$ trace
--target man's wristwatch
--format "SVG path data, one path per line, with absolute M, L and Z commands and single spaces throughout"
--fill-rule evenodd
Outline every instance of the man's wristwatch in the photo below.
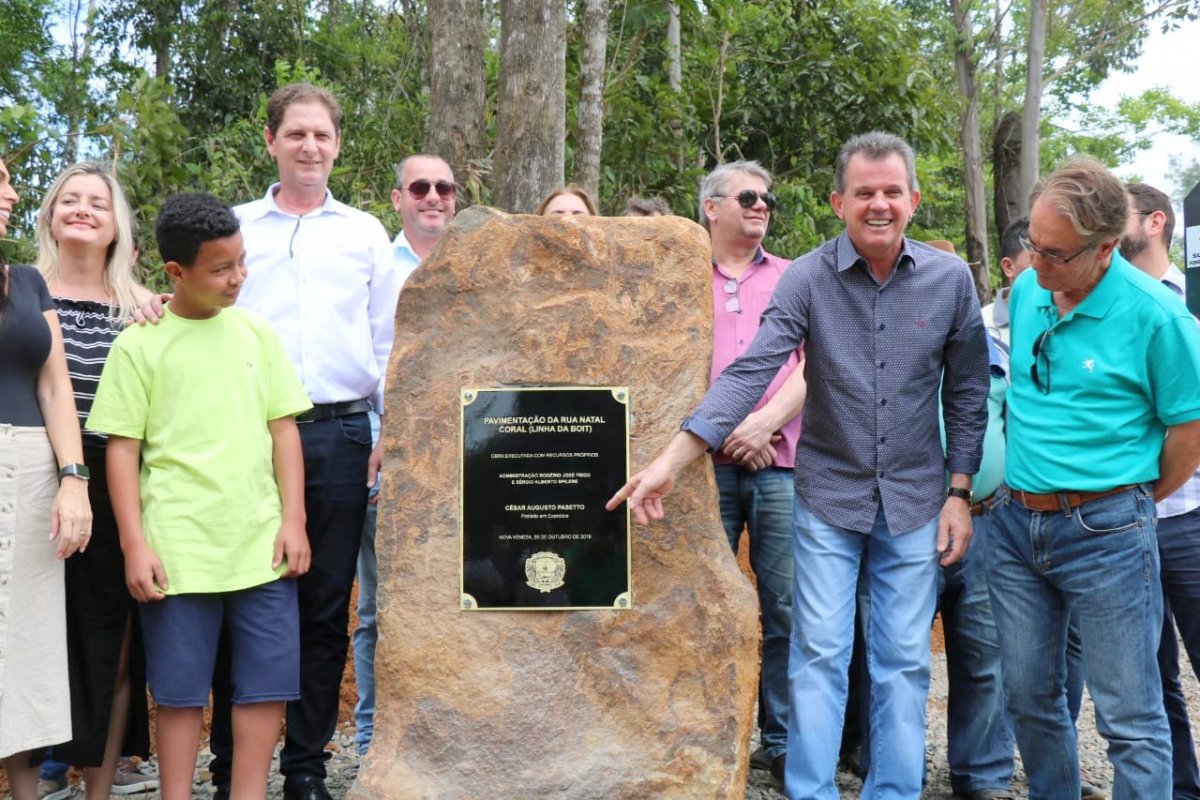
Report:
M 58 472 L 60 483 L 64 477 L 75 477 L 86 481 L 90 479 L 90 471 L 85 464 L 74 463 L 65 465 Z
M 949 487 L 947 490 L 947 497 L 956 497 L 962 499 L 970 506 L 973 501 L 973 493 L 971 489 L 958 487 Z

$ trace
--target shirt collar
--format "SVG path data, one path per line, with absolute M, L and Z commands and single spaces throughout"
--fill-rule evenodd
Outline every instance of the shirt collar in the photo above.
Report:
M 276 214 L 294 218 L 299 216 L 280 209 L 276 201 L 276 194 L 281 184 L 277 182 L 269 187 L 258 209 L 250 216 L 254 219 L 259 219 L 271 214 Z M 345 214 L 342 205 L 333 199 L 331 191 L 327 187 L 325 191 L 325 198 L 321 206 L 302 216 L 312 216 L 326 213 Z
M 766 253 L 760 244 L 756 249 L 755 254 L 753 259 L 747 267 L 747 269 L 762 264 L 766 259 Z M 714 256 L 712 259 L 712 264 L 714 269 L 719 270 L 722 268 Z
M 419 263 L 421 259 L 415 252 L 404 234 L 403 230 L 400 230 L 393 241 L 393 248 L 397 257 L 406 257 L 414 264 Z
M 1114 248 L 1109 266 L 1100 281 L 1075 309 L 1068 316 L 1079 315 L 1099 319 L 1104 317 L 1119 295 L 1130 270 L 1136 269 L 1123 258 L 1118 251 Z M 1054 305 L 1052 294 L 1049 290 L 1043 290 L 1045 294 L 1041 306 Z
M 843 231 L 835 241 L 835 254 L 837 271 L 843 272 L 859 262 L 869 266 L 867 260 L 860 255 L 854 246 L 847 231 Z M 916 261 L 913 255 L 909 239 L 905 236 L 902 240 L 901 248 L 896 263 L 896 267 L 901 267 L 907 264 L 912 269 L 916 269 Z
M 1161 281 L 1171 287 L 1179 296 L 1186 297 L 1186 279 L 1184 274 L 1175 264 L 1170 264 L 1166 272 L 1161 279 Z

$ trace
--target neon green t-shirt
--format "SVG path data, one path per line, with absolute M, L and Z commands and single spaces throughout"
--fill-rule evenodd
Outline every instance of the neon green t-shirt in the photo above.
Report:
M 281 520 L 281 501 L 275 478 L 268 421 L 304 412 L 312 406 L 276 334 L 266 321 L 243 309 L 229 308 L 206 320 L 184 319 L 168 311 L 157 326 L 131 326 L 118 336 L 105 365 L 86 428 L 142 441 L 140 484 L 143 529 L 149 546 L 160 557 L 167 575 L 169 595 L 236 591 L 273 581 L 284 569 L 272 570 L 273 546 Z

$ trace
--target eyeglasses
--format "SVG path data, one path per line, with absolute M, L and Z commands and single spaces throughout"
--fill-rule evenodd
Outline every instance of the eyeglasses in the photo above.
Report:
M 1029 239 L 1027 234 L 1019 235 L 1019 243 L 1022 249 L 1041 257 L 1053 264 L 1065 265 L 1069 263 L 1085 252 L 1095 247 L 1096 243 L 1090 243 L 1072 255 L 1065 257 L 1055 252 L 1044 250 L 1034 245 Z
M 1050 358 L 1045 346 L 1046 339 L 1054 333 L 1052 329 L 1048 328 L 1035 340 L 1032 348 L 1033 362 L 1031 369 L 1031 376 L 1036 386 L 1043 395 L 1048 395 L 1050 391 Z M 1038 363 L 1041 358 L 1045 358 L 1045 386 L 1043 387 L 1039 374 Z
M 727 296 L 725 304 L 725 312 L 741 314 L 740 301 L 738 295 L 739 283 L 736 278 L 729 278 L 724 285 L 724 291 Z
M 412 181 L 406 188 L 412 198 L 419 201 L 427 196 L 432 188 L 437 191 L 438 196 L 445 200 L 455 197 L 457 188 L 454 183 L 440 180 L 433 183 L 424 179 Z
M 722 199 L 728 197 L 735 197 L 741 207 L 748 209 L 753 208 L 760 198 L 764 202 L 767 207 L 768 211 L 773 211 L 777 204 L 777 198 L 775 194 L 769 191 L 760 193 L 749 189 L 740 192 L 736 195 L 713 195 L 712 199 Z

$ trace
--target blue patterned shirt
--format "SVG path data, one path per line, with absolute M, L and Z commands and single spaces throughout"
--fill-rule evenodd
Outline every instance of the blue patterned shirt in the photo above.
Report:
M 834 526 L 865 533 L 871 530 L 881 504 L 892 535 L 912 531 L 935 518 L 945 499 L 945 472 L 973 474 L 979 469 L 988 414 L 989 362 L 985 333 L 971 272 L 960 258 L 906 238 L 896 266 L 883 283 L 876 280 L 845 232 L 792 263 L 779 282 L 752 346 L 725 371 L 682 427 L 717 448 L 750 411 L 787 357 L 804 343 L 808 391 L 795 469 L 796 493 L 817 517 Z M 940 380 L 946 435 L 944 455 L 939 434 L 938 383 Z

